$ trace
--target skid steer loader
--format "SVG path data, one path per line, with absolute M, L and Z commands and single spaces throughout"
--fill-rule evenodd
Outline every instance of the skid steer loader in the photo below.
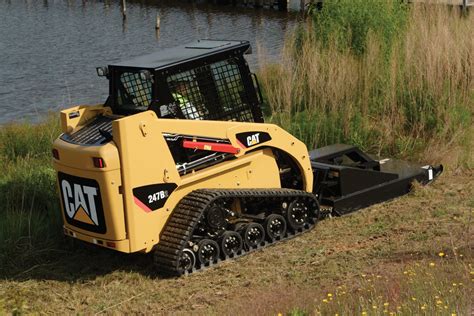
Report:
M 300 234 L 314 227 L 317 221 L 326 215 L 340 215 L 408 193 L 414 180 L 426 185 L 441 173 L 442 166 L 423 166 L 390 160 L 377 160 L 351 145 L 334 145 L 309 151 L 303 143 L 278 126 L 264 123 L 261 107 L 262 99 L 257 79 L 250 71 L 244 55 L 250 52 L 250 44 L 246 41 L 201 40 L 192 43 L 97 69 L 97 74 L 109 79 L 109 96 L 105 104 L 94 106 L 76 106 L 61 112 L 62 135 L 53 144 L 53 162 L 56 169 L 66 235 L 87 242 L 126 253 L 153 252 L 155 264 L 161 273 L 180 275 L 193 272 Z

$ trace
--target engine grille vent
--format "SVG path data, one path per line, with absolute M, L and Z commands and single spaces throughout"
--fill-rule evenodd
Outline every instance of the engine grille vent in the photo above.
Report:
M 106 143 L 112 140 L 112 122 L 114 118 L 103 116 L 99 116 L 93 120 L 88 124 L 76 132 L 69 134 L 63 134 L 60 139 L 70 143 L 82 145 L 101 145 Z

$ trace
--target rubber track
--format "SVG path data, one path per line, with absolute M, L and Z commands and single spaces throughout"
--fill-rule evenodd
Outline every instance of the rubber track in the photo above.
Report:
M 294 199 L 299 198 L 309 199 L 313 201 L 317 204 L 317 200 L 313 194 L 302 191 L 287 189 L 256 189 L 234 190 L 236 189 L 223 190 L 201 189 L 192 192 L 183 198 L 178 204 L 169 218 L 162 232 L 159 242 L 155 248 L 154 257 L 155 264 L 158 268 L 158 272 L 165 275 L 177 276 L 181 274 L 177 269 L 179 256 L 182 250 L 187 246 L 192 234 L 204 211 L 214 202 L 218 199 L 222 198 L 226 199 L 230 198 L 267 200 L 271 201 L 280 200 L 289 202 Z M 313 228 L 316 224 L 307 224 L 302 228 L 295 232 L 288 231 L 284 237 L 272 242 L 265 241 L 260 245 L 254 248 L 243 250 L 231 258 L 236 258 L 256 250 L 261 249 L 277 242 L 291 238 Z M 194 266 L 192 273 L 217 264 L 222 261 L 230 258 L 228 257 L 218 260 L 206 266 Z M 316 222 L 318 214 L 313 220 Z

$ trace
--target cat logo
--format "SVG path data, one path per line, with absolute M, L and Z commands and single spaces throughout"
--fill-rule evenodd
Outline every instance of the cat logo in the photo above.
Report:
M 95 202 L 95 198 L 97 195 L 97 188 L 86 186 L 82 186 L 78 184 L 71 184 L 66 180 L 62 180 L 61 185 L 63 196 L 65 203 L 65 211 L 69 218 L 92 225 L 98 225 L 98 220 Z
M 271 136 L 268 133 L 264 132 L 259 132 L 255 131 L 253 132 L 245 132 L 236 134 L 236 137 L 242 147 L 248 148 L 251 147 L 267 142 L 271 140 Z
M 105 233 L 105 225 L 99 186 L 95 180 L 76 177 L 64 174 L 65 173 L 59 173 L 58 175 L 64 212 L 67 222 L 77 227 L 91 231 L 102 233 Z
M 255 145 L 259 143 L 259 139 L 260 133 L 258 133 L 248 136 L 247 137 L 247 147 L 249 147 Z

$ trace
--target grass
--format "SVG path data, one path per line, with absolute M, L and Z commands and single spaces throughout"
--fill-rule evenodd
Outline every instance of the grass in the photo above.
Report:
M 262 57 L 260 77 L 267 103 L 267 110 L 270 120 L 284 127 L 312 147 L 342 142 L 358 145 L 371 152 L 393 156 L 422 158 L 433 148 L 442 150 L 450 147 L 453 142 L 461 142 L 473 122 L 474 104 L 474 72 L 472 31 L 474 27 L 474 19 L 472 15 L 462 18 L 456 10 L 450 10 L 442 6 L 431 7 L 417 6 L 406 7 L 398 1 L 357 1 L 358 5 L 349 0 L 328 2 L 327 9 L 313 13 L 314 17 L 288 38 L 279 64 L 266 64 Z
M 474 175 L 472 171 L 457 172 L 450 170 L 430 186 L 417 188 L 413 194 L 357 212 L 351 215 L 323 221 L 313 230 L 297 238 L 221 265 L 215 268 L 179 279 L 161 279 L 150 265 L 151 258 L 141 254 L 125 255 L 97 248 L 63 249 L 61 254 L 7 274 L 0 281 L 0 305 L 5 311 L 27 313 L 64 313 L 93 314 L 103 312 L 108 314 L 133 313 L 220 315 L 238 314 L 265 315 L 289 314 L 312 315 L 320 313 L 324 315 L 361 315 L 364 311 L 371 315 L 417 315 L 422 314 L 452 315 L 469 315 L 474 289 L 474 252 L 473 235 Z M 388 313 L 383 312 L 388 301 Z
M 0 129 L 0 164 L 2 172 L 0 176 L 0 213 L 2 218 L 0 222 L 0 274 L 13 267 L 22 265 L 27 262 L 36 262 L 35 255 L 38 249 L 43 250 L 56 245 L 61 232 L 61 220 L 57 195 L 55 174 L 51 164 L 51 143 L 59 134 L 59 122 L 52 118 L 39 125 L 23 124 L 13 124 L 5 126 Z
M 351 284 L 340 284 L 317 298 L 314 306 L 311 310 L 297 309 L 290 311 L 289 315 L 306 315 L 310 314 L 323 315 L 341 315 L 345 314 L 358 315 L 417 315 L 421 314 L 432 315 L 444 314 L 451 315 L 464 315 L 471 302 L 465 291 L 470 292 L 472 282 L 469 277 L 473 266 L 454 261 L 442 259 L 434 259 L 430 261 L 425 260 L 398 266 L 390 267 L 390 271 L 383 273 L 360 274 L 352 280 Z

